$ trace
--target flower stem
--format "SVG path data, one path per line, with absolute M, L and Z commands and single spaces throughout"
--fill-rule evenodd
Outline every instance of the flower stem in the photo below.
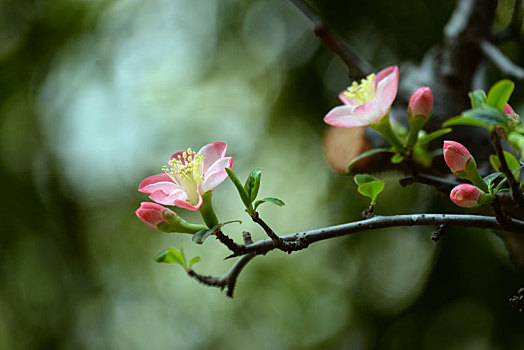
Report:
M 380 132 L 383 136 L 389 143 L 392 146 L 399 152 L 402 153 L 404 146 L 402 142 L 399 138 L 397 134 L 395 133 L 391 127 L 389 119 L 389 114 L 385 115 L 378 124 L 370 124 L 370 128 L 371 127 Z
M 207 191 L 202 195 L 203 201 L 201 206 L 199 210 L 201 214 L 204 221 L 208 227 L 209 228 L 211 228 L 218 225 L 219 221 L 213 209 L 211 200 L 212 196 L 212 191 Z

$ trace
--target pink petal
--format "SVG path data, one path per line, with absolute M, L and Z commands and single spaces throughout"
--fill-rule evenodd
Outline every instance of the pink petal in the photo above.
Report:
M 346 105 L 352 105 L 351 101 L 346 97 L 344 93 L 348 90 L 346 89 L 339 93 L 338 98 Z
M 185 201 L 187 199 L 187 195 L 185 191 L 181 189 L 176 189 L 176 190 L 169 193 L 166 193 L 160 190 L 154 192 L 148 197 L 152 200 L 158 203 L 166 205 L 177 205 L 175 204 L 177 200 L 181 200 Z
M 170 160 L 175 159 L 179 160 L 178 156 L 180 156 L 180 160 L 181 160 L 183 164 L 185 164 L 185 160 L 182 156 L 185 151 L 179 151 L 171 155 Z
M 231 169 L 233 165 L 233 157 L 225 157 L 220 159 L 210 166 L 207 172 L 204 176 L 204 182 L 203 180 L 202 190 L 205 192 L 212 190 L 222 182 L 228 176 L 225 168 Z
M 394 66 L 385 69 L 378 74 L 376 80 L 376 85 L 375 92 L 377 100 L 377 106 L 383 116 L 388 112 L 396 96 L 398 87 L 399 77 L 398 67 Z M 386 75 L 381 74 L 386 70 L 390 71 L 390 74 Z M 379 81 L 378 75 L 381 75 L 381 79 Z
M 219 159 L 224 157 L 226 153 L 227 149 L 227 144 L 223 142 L 216 142 L 209 144 L 202 147 L 199 152 L 203 155 L 204 159 L 203 170 L 205 174 L 208 168 Z
M 356 106 L 350 105 L 345 105 L 343 106 L 338 106 L 333 108 L 324 118 L 324 123 L 331 125 L 341 127 L 351 128 L 352 127 L 363 126 L 360 121 L 353 117 L 353 112 Z
M 141 182 L 139 186 L 138 191 L 150 194 L 156 191 L 161 191 L 168 194 L 179 188 L 171 179 L 168 175 L 164 173 L 165 174 L 160 174 L 151 176 L 146 178 Z

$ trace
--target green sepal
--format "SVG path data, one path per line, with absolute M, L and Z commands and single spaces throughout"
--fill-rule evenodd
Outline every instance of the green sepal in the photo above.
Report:
M 244 188 L 240 182 L 234 171 L 228 168 L 225 168 L 226 172 L 227 172 L 228 176 L 236 188 L 239 194 L 241 199 L 245 206 L 248 211 L 250 212 L 252 211 L 252 207 L 251 202 L 249 198 L 249 196 Z
M 259 190 L 261 179 L 262 169 L 260 168 L 256 168 L 251 172 L 246 181 L 244 187 L 245 192 L 249 200 L 250 204 L 255 200 Z
M 206 228 L 206 226 L 198 224 L 194 224 L 190 223 L 183 219 L 177 214 L 173 212 L 164 211 L 163 215 L 164 219 L 169 222 L 163 222 L 158 225 L 157 228 L 159 231 L 167 233 L 184 233 L 193 234 L 201 230 Z
M 411 148 L 417 143 L 419 132 L 426 123 L 430 116 L 421 116 L 423 115 L 411 116 L 411 118 L 408 114 L 409 126 L 409 130 L 407 139 L 406 144 L 408 148 Z
M 354 178 L 355 183 L 359 186 L 357 189 L 360 194 L 371 199 L 371 205 L 375 204 L 377 196 L 383 191 L 385 184 L 384 182 L 373 176 L 368 174 L 357 174 Z
M 260 205 L 267 202 L 274 204 L 281 207 L 285 205 L 285 203 L 281 200 L 277 198 L 271 197 L 267 197 L 260 200 L 257 200 L 254 204 L 254 211 L 255 209 L 255 212 L 259 205 Z
M 427 144 L 435 139 L 444 135 L 452 131 L 452 128 L 447 128 L 443 129 L 440 129 L 433 132 L 422 137 L 418 139 L 417 145 L 423 145 Z
M 477 89 L 477 90 L 472 91 L 468 94 L 471 102 L 472 109 L 481 108 L 485 107 L 486 101 L 486 97 L 487 99 L 485 92 L 482 90 Z
M 378 149 L 373 149 L 363 153 L 358 156 L 351 161 L 348 165 L 346 169 L 346 173 L 349 173 L 354 165 L 361 160 L 372 156 L 380 153 L 389 152 L 394 152 L 394 148 L 376 148 Z
M 504 79 L 499 81 L 492 86 L 489 91 L 487 97 L 486 102 L 487 104 L 497 108 L 498 110 L 503 111 L 507 102 L 508 102 L 511 95 L 514 89 L 514 83 L 508 79 Z

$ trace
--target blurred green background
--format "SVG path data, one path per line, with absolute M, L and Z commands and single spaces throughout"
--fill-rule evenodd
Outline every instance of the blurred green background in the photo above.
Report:
M 229 143 L 228 154 L 235 158 L 234 170 L 244 179 L 254 167 L 264 167 L 261 195 L 283 198 L 286 207 L 262 206 L 261 215 L 280 235 L 355 220 L 367 204 L 358 194 L 351 179 L 332 172 L 323 159 L 322 141 L 325 128 L 321 117 L 337 103 L 336 94 L 350 83 L 344 65 L 314 37 L 309 21 L 286 1 L 102 0 L 0 0 L 0 179 L 3 187 L 0 207 L 0 349 L 464 349 L 522 349 L 524 345 L 524 316 L 509 307 L 507 300 L 524 282 L 510 263 L 502 241 L 489 231 L 452 229 L 437 245 L 430 240 L 431 228 L 404 228 L 368 232 L 323 242 L 292 255 L 276 252 L 254 259 L 239 277 L 234 300 L 187 277 L 179 266 L 156 264 L 152 259 L 163 248 L 184 246 L 188 257 L 200 256 L 203 260 L 194 268 L 202 274 L 223 275 L 231 265 L 226 249 L 211 238 L 202 247 L 191 243 L 191 236 L 163 234 L 149 229 L 135 217 L 134 211 L 147 196 L 136 191 L 139 181 L 158 172 L 173 152 L 219 140 Z M 454 1 L 329 1 L 314 2 L 328 22 L 345 36 L 357 52 L 376 67 L 421 60 L 426 50 L 442 42 L 442 29 L 456 5 Z M 382 174 L 388 182 L 376 212 L 382 214 L 459 211 L 445 198 L 436 197 L 433 190 L 419 185 L 400 190 L 394 174 Z M 221 220 L 241 219 L 257 240 L 265 236 L 247 220 L 233 186 L 227 181 L 215 190 L 214 203 Z M 499 27 L 507 23 L 512 1 L 502 1 L 497 11 Z M 516 62 L 522 62 L 522 48 L 507 46 Z M 226 231 L 239 241 L 240 229 L 233 224 Z M 195 213 L 177 210 L 183 217 L 196 221 Z M 512 101 L 517 113 L 521 103 Z

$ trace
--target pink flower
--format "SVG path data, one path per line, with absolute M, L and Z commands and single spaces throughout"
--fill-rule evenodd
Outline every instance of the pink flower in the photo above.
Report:
M 472 156 L 468 150 L 461 144 L 457 142 L 453 141 L 444 141 L 443 151 L 443 155 L 446 163 L 453 173 L 464 171 L 466 171 L 466 165 L 471 158 L 472 160 Z
M 369 125 L 378 123 L 382 117 L 388 114 L 391 106 L 396 96 L 397 92 L 399 77 L 398 66 L 392 66 L 384 69 L 376 75 L 372 74 L 363 79 L 360 84 L 353 82 L 352 86 L 341 92 L 338 96 L 344 105 L 333 108 L 324 118 L 324 122 L 330 125 L 349 128 Z
M 428 87 L 421 87 L 414 92 L 410 99 L 408 107 L 408 115 L 415 117 L 416 116 L 422 116 L 427 118 L 431 113 L 434 101 L 433 95 L 431 89 Z
M 479 199 L 482 193 L 483 193 L 480 189 L 475 186 L 468 184 L 462 184 L 455 186 L 452 190 L 450 194 L 450 198 L 452 202 L 461 207 L 467 208 L 471 208 L 479 205 Z
M 170 168 L 164 166 L 163 170 L 164 174 L 155 175 L 148 177 L 141 182 L 138 189 L 141 192 L 150 194 L 150 199 L 158 203 L 166 205 L 172 205 L 191 210 L 198 210 L 202 204 L 202 194 L 212 190 L 222 182 L 227 176 L 225 168 L 231 169 L 233 162 L 233 157 L 225 157 L 227 149 L 227 144 L 223 142 L 214 142 L 203 147 L 196 153 L 189 148 L 187 151 L 180 151 L 175 153 L 170 157 L 169 164 Z
M 169 224 L 169 221 L 163 216 L 166 214 L 170 216 L 176 215 L 172 211 L 159 204 L 148 202 L 142 202 L 141 205 L 135 212 L 138 218 L 142 221 L 148 226 L 154 229 L 158 230 L 161 223 Z

